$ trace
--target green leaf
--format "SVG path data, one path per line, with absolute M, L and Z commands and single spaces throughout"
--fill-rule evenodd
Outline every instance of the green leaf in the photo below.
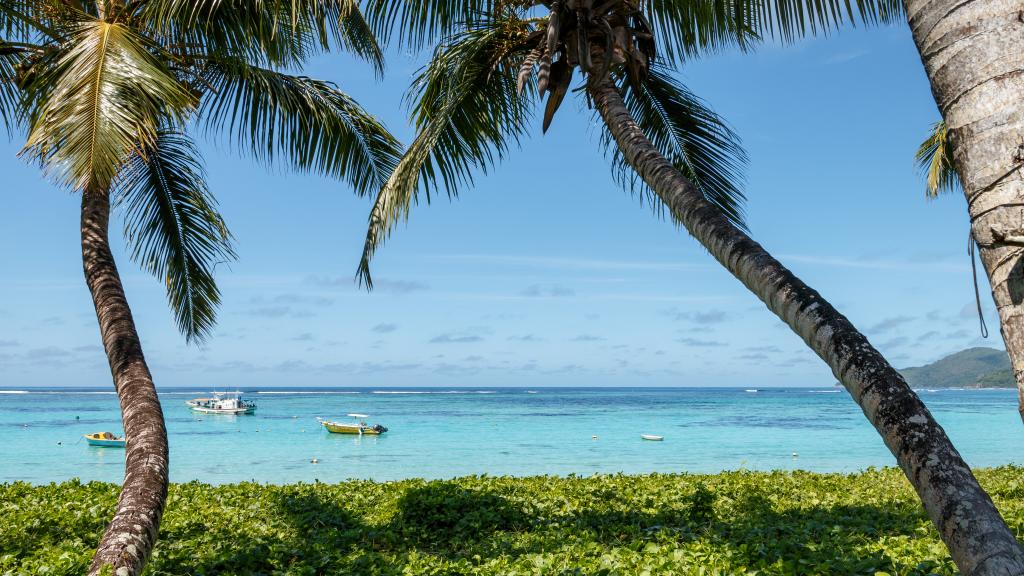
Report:
M 40 162 L 47 173 L 59 183 L 78 189 L 89 187 L 106 190 L 129 157 L 154 141 L 158 127 L 167 121 L 180 122 L 195 105 L 195 98 L 151 51 L 147 41 L 123 25 L 90 19 L 80 22 L 59 53 L 37 63 L 30 82 L 25 88 L 30 109 L 29 136 L 24 151 Z
M 915 155 L 915 162 L 919 171 L 926 181 L 926 196 L 934 198 L 940 194 L 957 192 L 961 190 L 961 181 L 955 167 L 952 145 L 950 145 L 948 131 L 944 120 L 940 120 L 932 125 L 929 135 L 920 145 Z
M 868 25 L 901 23 L 905 21 L 903 0 L 704 0 L 733 6 L 737 14 L 736 18 L 744 27 L 761 36 L 791 42 L 807 36 L 825 35 L 846 25 L 855 26 L 858 22 Z M 688 0 L 666 0 L 667 3 L 684 2 Z
M 653 26 L 659 49 L 669 63 L 679 64 L 688 58 L 732 47 L 747 49 L 764 37 L 790 42 L 803 37 L 824 34 L 846 25 L 900 23 L 904 17 L 902 0 L 652 0 L 641 4 L 643 13 Z M 439 39 L 479 25 L 490 16 L 506 17 L 514 13 L 547 4 L 536 1 L 458 0 L 368 0 L 365 5 L 366 14 L 377 34 L 386 40 L 397 33 L 400 44 L 418 50 Z
M 481 26 L 455 36 L 437 47 L 430 63 L 414 80 L 415 91 L 411 96 L 413 117 L 418 134 L 377 196 L 369 217 L 367 236 L 356 278 L 368 288 L 373 288 L 369 262 L 397 222 L 408 217 L 412 204 L 417 201 L 421 189 L 429 202 L 433 193 L 443 189 L 450 197 L 457 195 L 459 186 L 472 184 L 474 170 L 484 171 L 493 166 L 512 145 L 517 145 L 528 128 L 532 96 L 519 94 L 516 88 L 516 76 L 519 64 L 529 48 L 526 41 L 532 31 L 525 22 L 517 19 L 493 19 Z
M 719 207 L 731 222 L 742 229 L 746 229 L 743 210 L 745 196 L 742 190 L 745 170 L 748 161 L 738 136 L 707 104 L 675 79 L 665 66 L 652 66 L 639 91 L 623 78 L 619 82 L 627 108 L 653 145 L 704 194 L 707 199 Z M 617 180 L 629 191 L 660 208 L 661 202 L 625 161 L 624 157 L 605 126 L 601 142 L 612 160 L 613 172 Z
M 4 42 L 0 41 L 0 121 L 10 134 L 20 115 L 20 96 L 17 84 L 17 76 L 16 67 L 21 58 L 21 53 L 6 47 Z
M 750 48 L 761 39 L 745 18 L 745 7 L 758 0 L 662 0 L 645 3 L 645 13 L 655 33 L 655 41 L 660 54 L 670 63 L 681 63 L 686 59 L 720 51 L 728 48 L 737 47 L 743 50 Z
M 373 29 L 382 40 L 386 42 L 397 32 L 399 45 L 419 50 L 431 44 L 439 38 L 446 37 L 485 22 L 491 17 L 501 17 L 506 15 L 498 12 L 497 6 L 515 6 L 515 2 L 501 2 L 497 0 L 366 0 L 364 10 Z
M 40 34 L 54 40 L 62 36 L 56 28 L 60 27 L 59 22 L 55 22 L 54 18 L 67 15 L 71 10 L 64 5 L 42 0 L 6 0 L 0 3 L 0 32 L 8 41 L 31 42 Z
M 849 474 L 819 474 L 804 472 L 726 472 L 705 475 L 679 474 L 507 477 L 465 477 L 440 481 L 411 479 L 388 482 L 359 481 L 307 484 L 172 484 L 161 528 L 164 534 L 147 569 L 151 574 L 271 574 L 560 575 L 637 574 L 720 575 L 871 575 L 877 572 L 911 576 L 953 576 L 959 573 L 905 476 L 897 467 Z M 82 574 L 87 570 L 95 543 L 117 503 L 117 484 L 68 482 L 46 485 L 17 482 L 0 484 L 0 572 L 14 574 Z M 1008 467 L 974 470 L 1011 528 L 1024 526 L 1024 468 Z M 693 495 L 702 488 L 712 495 L 713 521 L 693 521 Z
M 335 33 L 338 43 L 346 50 L 372 63 L 379 76 L 383 73 L 385 65 L 383 52 L 370 25 L 357 5 L 353 4 L 351 8 L 340 15 L 339 24 Z
M 169 38 L 174 45 L 189 46 L 207 56 L 229 56 L 243 57 L 254 63 L 284 66 L 298 66 L 311 56 L 329 50 L 332 42 L 373 64 L 379 73 L 384 67 L 383 55 L 369 25 L 364 19 L 357 0 L 272 1 L 260 0 L 242 0 L 230 2 L 219 0 L 149 0 L 141 5 L 140 16 L 149 28 Z
M 225 131 L 236 144 L 249 150 L 257 160 L 269 163 L 280 158 L 297 169 L 345 180 L 361 195 L 377 191 L 394 168 L 400 153 L 400 146 L 381 123 L 362 108 L 349 96 L 330 83 L 250 65 L 240 59 L 218 58 L 210 61 L 211 66 L 206 79 L 212 88 L 204 97 L 198 116 L 209 132 Z
M 184 134 L 162 129 L 144 152 L 133 157 L 116 182 L 116 203 L 125 209 L 125 237 L 134 260 L 165 284 L 170 304 L 180 330 L 188 340 L 204 341 L 214 327 L 220 296 L 214 277 L 215 266 L 236 259 L 226 224 L 216 209 L 216 202 L 209 191 L 196 147 Z

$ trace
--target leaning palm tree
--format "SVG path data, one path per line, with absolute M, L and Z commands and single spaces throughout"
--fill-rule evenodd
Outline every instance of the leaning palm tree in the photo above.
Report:
M 617 175 L 634 189 L 658 200 L 668 213 L 791 328 L 831 367 L 887 444 L 917 492 L 960 569 L 966 574 L 1020 574 L 1024 568 L 1024 554 L 992 503 L 937 422 L 906 382 L 851 323 L 744 232 L 734 178 L 741 164 L 732 136 L 715 116 L 671 78 L 671 69 L 683 59 L 730 44 L 747 47 L 758 33 L 788 38 L 829 29 L 846 18 L 890 21 L 902 15 L 897 0 L 865 0 L 861 2 L 781 0 L 640 2 L 635 0 L 500 1 L 426 0 L 397 3 L 375 0 L 367 11 L 382 29 L 397 28 L 403 40 L 415 44 L 441 37 L 432 60 L 413 84 L 412 115 L 418 134 L 375 200 L 357 277 L 371 288 L 369 261 L 396 223 L 407 218 L 418 195 L 455 194 L 472 180 L 474 170 L 489 168 L 529 132 L 533 106 L 543 104 L 542 129 L 547 130 L 567 94 L 578 93 L 596 110 Z M 577 90 L 572 87 L 576 71 L 582 76 Z
M 81 194 L 81 237 L 84 271 L 121 408 L 127 443 L 125 477 L 115 515 L 98 545 L 89 573 L 109 572 L 120 576 L 140 574 L 156 540 L 168 485 L 168 446 L 162 411 L 108 241 L 111 206 L 123 208 L 126 237 L 134 260 L 164 283 L 176 322 L 188 341 L 201 341 L 211 334 L 220 297 L 213 274 L 217 264 L 234 258 L 231 238 L 207 186 L 200 158 L 188 128 L 226 134 L 230 141 L 263 162 L 280 159 L 296 169 L 341 178 L 362 194 L 379 188 L 397 161 L 399 147 L 382 125 L 333 84 L 281 72 L 338 45 L 382 68 L 382 54 L 354 0 L 279 3 L 160 0 L 110 1 L 6 0 L 0 3 L 0 116 L 11 133 L 27 132 L 23 155 L 38 163 L 54 182 Z

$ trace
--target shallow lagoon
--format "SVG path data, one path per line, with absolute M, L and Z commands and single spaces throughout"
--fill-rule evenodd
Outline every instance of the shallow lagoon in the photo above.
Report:
M 475 474 L 512 475 L 671 472 L 714 472 L 733 469 L 798 469 L 846 472 L 896 463 L 847 393 L 837 388 L 806 389 L 645 388 L 400 389 L 252 390 L 246 394 L 260 405 L 253 416 L 193 415 L 183 402 L 207 390 L 165 390 L 161 394 L 171 442 L 171 481 L 223 483 L 250 480 L 273 483 L 336 481 L 348 478 L 398 479 L 411 477 L 446 478 Z M 39 484 L 75 478 L 119 482 L 123 472 L 123 451 L 87 447 L 81 434 L 104 430 L 121 432 L 116 395 L 106 390 L 7 390 L 0 391 L 0 431 L 5 439 L 0 454 L 0 482 L 23 480 Z M 1019 421 L 1014 390 L 945 390 L 919 392 L 972 467 L 1024 463 L 1024 430 Z M 314 418 L 339 418 L 350 412 L 362 412 L 391 429 L 381 438 L 327 434 Z M 642 442 L 641 432 L 666 436 L 664 442 Z

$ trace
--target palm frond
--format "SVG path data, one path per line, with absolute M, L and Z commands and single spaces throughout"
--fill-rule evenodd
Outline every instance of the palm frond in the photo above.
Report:
M 357 0 L 291 0 L 287 1 L 245 0 L 230 2 L 219 0 L 150 0 L 141 5 L 139 16 L 148 28 L 167 39 L 167 43 L 199 50 L 205 55 L 238 57 L 270 66 L 299 66 L 310 56 L 328 50 L 332 42 L 371 62 L 379 73 L 383 67 L 383 56 L 370 27 L 363 17 Z
M 653 26 L 660 51 L 667 61 L 676 64 L 687 58 L 735 46 L 743 50 L 751 48 L 762 39 L 773 39 L 788 43 L 807 36 L 825 35 L 846 25 L 854 26 L 860 23 L 868 25 L 899 23 L 904 20 L 904 8 L 902 0 L 658 0 L 645 3 L 644 11 Z
M 21 109 L 20 98 L 17 82 L 17 65 L 21 60 L 20 51 L 6 51 L 4 42 L 0 40 L 0 122 L 9 134 L 13 132 L 15 124 L 19 121 Z
M 526 42 L 532 31 L 523 21 L 515 19 L 496 19 L 449 39 L 437 48 L 430 63 L 414 80 L 415 92 L 411 94 L 413 118 L 418 134 L 377 196 L 369 217 L 367 236 L 357 275 L 358 280 L 369 289 L 373 287 L 369 265 L 374 253 L 383 243 L 397 222 L 407 217 L 421 189 L 429 202 L 433 193 L 442 189 L 450 196 L 457 195 L 459 186 L 472 184 L 474 170 L 488 171 L 512 145 L 516 145 L 528 129 L 532 96 L 517 92 L 517 76 L 521 62 L 532 47 Z
M 151 0 L 141 5 L 139 17 L 148 29 L 164 38 L 163 44 L 177 46 L 189 56 L 224 55 L 245 58 L 251 61 L 287 66 L 297 65 L 317 51 L 316 38 L 308 27 L 300 28 L 298 19 L 293 27 L 292 2 L 266 2 L 262 0 L 252 0 L 237 2 L 224 2 L 220 0 Z
M 223 58 L 210 61 L 211 66 L 207 80 L 212 88 L 203 98 L 198 117 L 211 132 L 224 130 L 238 145 L 248 148 L 259 161 L 269 163 L 281 158 L 297 169 L 346 180 L 360 195 L 379 189 L 393 169 L 401 153 L 399 144 L 383 125 L 349 96 L 330 83 L 250 65 L 240 59 Z
M 620 84 L 624 94 L 624 100 L 634 119 L 657 149 L 701 191 L 707 199 L 720 208 L 731 222 L 742 229 L 746 229 L 743 206 L 745 198 L 742 188 L 747 158 L 738 136 L 707 104 L 675 79 L 665 66 L 653 66 L 639 89 L 634 88 L 632 83 L 621 79 Z M 612 160 L 613 172 L 617 180 L 628 190 L 660 208 L 660 202 L 626 162 L 622 154 L 606 129 L 602 138 L 602 144 Z
M 214 327 L 221 295 L 214 278 L 215 265 L 236 259 L 227 227 L 207 186 L 198 151 L 186 136 L 174 131 L 161 129 L 146 150 L 133 156 L 115 183 L 116 204 L 125 209 L 125 237 L 135 261 L 165 284 L 169 302 L 179 329 L 188 341 L 204 341 Z
M 195 98 L 153 54 L 146 41 L 124 26 L 97 20 L 87 20 L 80 23 L 59 53 L 36 64 L 24 89 L 31 107 L 29 111 L 29 136 L 24 151 L 40 162 L 48 174 L 60 183 L 78 190 L 90 186 L 105 190 L 112 183 L 118 171 L 131 155 L 153 142 L 158 127 L 167 120 L 180 121 L 195 104 Z
M 944 120 L 940 120 L 932 125 L 929 135 L 920 145 L 915 155 L 915 162 L 918 169 L 926 181 L 926 196 L 933 198 L 942 193 L 951 193 L 961 191 L 961 181 L 955 167 L 953 155 L 953 149 L 949 141 L 947 127 Z
M 55 26 L 55 17 L 68 11 L 68 8 L 61 3 L 47 2 L 43 0 L 4 0 L 0 5 L 0 34 L 9 41 L 31 42 L 41 35 L 55 40 L 61 36 Z
M 383 52 L 369 23 L 357 5 L 353 5 L 350 9 L 344 12 L 339 19 L 339 24 L 335 33 L 338 42 L 343 48 L 352 53 L 371 63 L 378 75 L 382 75 L 385 65 Z
M 746 15 L 748 9 L 760 0 L 660 0 L 646 3 L 644 10 L 654 32 L 660 55 L 668 62 L 677 64 L 686 59 L 735 47 L 745 51 L 761 39 L 757 31 L 753 28 Z
M 764 37 L 789 42 L 808 36 L 825 35 L 846 25 L 855 26 L 858 22 L 867 25 L 887 24 L 903 22 L 905 17 L 903 0 L 702 0 L 720 2 L 733 6 L 737 20 L 754 33 Z M 665 0 L 670 3 L 686 2 L 691 0 Z
M 533 4 L 533 2 L 518 2 L 506 0 L 365 0 L 364 11 L 374 31 L 386 43 L 397 33 L 399 45 L 418 51 L 442 38 L 450 36 L 468 28 L 474 28 L 492 16 L 501 16 L 504 9 Z

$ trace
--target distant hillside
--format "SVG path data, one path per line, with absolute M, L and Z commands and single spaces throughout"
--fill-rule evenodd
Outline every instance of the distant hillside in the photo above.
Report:
M 1011 388 L 1016 386 L 1013 376 L 1008 355 L 1005 351 L 981 347 L 975 347 L 958 352 L 925 366 L 905 368 L 899 371 L 913 388 Z

